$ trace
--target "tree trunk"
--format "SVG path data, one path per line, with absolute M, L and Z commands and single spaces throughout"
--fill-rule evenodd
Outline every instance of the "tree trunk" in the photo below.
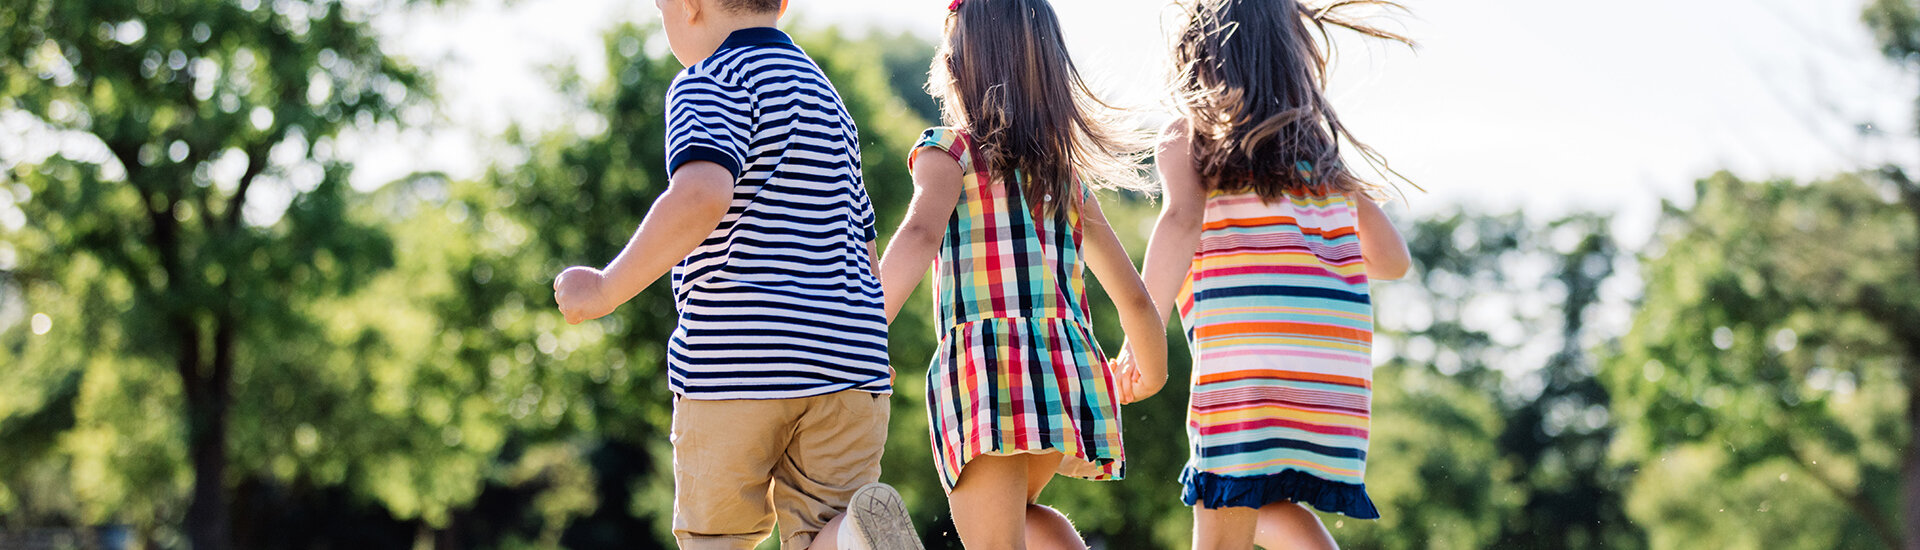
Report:
M 1909 397 L 1909 407 L 1907 417 L 1909 439 L 1903 452 L 1902 485 L 1903 504 L 1900 512 L 1904 529 L 1904 550 L 1920 550 L 1920 522 L 1920 362 L 1910 357 L 1907 374 Z M 1912 327 L 1908 330 L 1920 330 Z
M 1909 438 L 1903 452 L 1900 522 L 1903 528 L 1904 550 L 1920 550 L 1920 327 L 1913 322 L 1920 314 L 1913 314 L 1890 328 L 1896 336 L 1904 338 L 1906 351 L 1905 374 L 1909 392 L 1907 418 Z M 1903 174 L 1896 181 L 1902 198 L 1916 226 L 1916 232 L 1920 234 L 1920 184 Z M 1915 250 L 1913 268 L 1915 276 L 1920 276 L 1920 250 Z
M 187 512 L 189 536 L 193 550 L 227 550 L 230 525 L 226 496 L 223 485 L 226 468 L 226 458 L 223 448 L 225 440 L 224 434 L 197 432 L 189 438 L 195 475 L 192 503 Z M 211 414 L 206 408 L 190 405 L 189 409 L 199 409 L 195 414 Z
M 188 385 L 189 451 L 194 471 L 193 499 L 187 513 L 188 533 L 193 550 L 226 550 L 230 548 L 231 526 L 229 500 L 224 483 L 228 464 L 227 444 L 230 396 L 232 339 L 232 323 L 218 322 L 215 329 L 212 366 L 204 372 L 197 368 L 192 369 L 184 383 Z

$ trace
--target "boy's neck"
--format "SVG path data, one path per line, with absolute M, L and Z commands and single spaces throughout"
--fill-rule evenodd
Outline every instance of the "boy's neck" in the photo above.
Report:
M 716 17 L 708 28 L 710 33 L 708 42 L 712 45 L 712 49 L 706 51 L 699 59 L 691 63 L 696 63 L 712 56 L 734 32 L 745 29 L 765 27 L 776 27 L 781 16 L 779 12 L 760 14 L 728 14 Z
M 735 14 L 715 20 L 715 30 L 728 34 L 743 29 L 765 27 L 776 27 L 781 15 L 775 11 L 771 13 L 735 15 Z

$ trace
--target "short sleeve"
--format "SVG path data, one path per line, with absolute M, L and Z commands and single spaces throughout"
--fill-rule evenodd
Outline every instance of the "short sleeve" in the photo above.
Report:
M 877 226 L 877 222 L 874 210 L 870 203 L 864 210 L 861 225 L 866 242 L 878 242 Z
M 908 161 L 910 169 L 920 152 L 928 148 L 936 148 L 946 153 L 961 165 L 963 172 L 971 172 L 970 159 L 965 153 L 967 146 L 964 135 L 960 132 L 951 128 L 937 127 L 926 130 L 919 139 L 910 154 Z
M 667 93 L 667 172 L 669 176 L 684 164 L 695 161 L 709 161 L 726 168 L 735 178 L 739 177 L 745 166 L 753 118 L 751 95 L 744 89 L 725 84 L 705 75 L 688 75 L 675 80 Z
M 854 186 L 858 205 L 856 212 L 858 217 L 857 224 L 866 242 L 874 242 L 878 240 L 876 215 L 874 206 L 866 189 L 864 183 Z

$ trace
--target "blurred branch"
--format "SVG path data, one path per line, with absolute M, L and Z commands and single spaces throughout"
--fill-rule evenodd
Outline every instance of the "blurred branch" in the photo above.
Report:
M 1872 316 L 1881 321 L 1888 331 L 1901 341 L 1907 353 L 1908 374 L 1916 383 L 1920 383 L 1920 372 L 1913 372 L 1913 369 L 1920 369 L 1920 307 L 1912 304 L 1899 304 L 1890 299 L 1877 287 L 1868 287 L 1860 299 L 1860 306 Z M 1916 223 L 1920 223 L 1920 186 L 1903 171 L 1894 166 L 1882 168 L 1883 179 L 1895 186 L 1901 200 L 1913 216 Z M 1920 276 L 1920 250 L 1916 250 L 1912 267 L 1916 276 Z M 1920 404 L 1920 393 L 1909 398 Z M 1920 506 L 1920 502 L 1912 505 Z
M 1855 54 L 1843 42 L 1832 35 L 1814 30 L 1805 24 L 1806 18 L 1789 12 L 1787 7 L 1777 0 L 1769 0 L 1757 3 L 1784 26 L 1792 30 L 1807 42 L 1825 50 L 1827 54 L 1848 59 Z M 1793 6 L 1810 5 L 1800 2 L 1792 2 Z
M 1903 548 L 1900 530 L 1891 525 L 1877 505 L 1864 494 L 1846 490 L 1843 485 L 1805 458 L 1789 436 L 1784 442 L 1784 447 L 1789 458 L 1813 479 L 1842 501 L 1873 528 L 1875 534 L 1888 549 Z
M 1858 121 L 1846 121 L 1849 116 L 1843 112 L 1839 105 L 1826 98 L 1827 94 L 1816 88 L 1810 91 L 1811 98 L 1803 103 L 1786 90 L 1786 84 L 1775 78 L 1770 78 L 1768 70 L 1778 66 L 1777 62 L 1748 59 L 1746 63 L 1764 85 L 1762 87 L 1789 116 L 1803 127 L 1809 137 L 1813 138 L 1833 154 L 1857 164 L 1865 162 L 1850 155 L 1850 147 L 1830 132 L 1832 122 L 1838 120 L 1850 127 L 1857 127 Z M 1827 80 L 1820 65 L 1815 64 L 1807 67 L 1810 74 L 1806 81 L 1811 87 Z
M 234 195 L 229 204 L 226 214 L 226 229 L 230 231 L 238 227 L 242 214 L 243 209 L 247 201 L 249 189 L 257 178 L 266 169 L 272 140 L 264 140 L 243 152 L 248 156 L 248 164 L 238 182 Z
M 1899 192 L 1903 201 L 1913 213 L 1920 216 L 1920 185 L 1915 182 L 1903 171 L 1895 167 L 1888 166 L 1882 169 L 1882 176 L 1894 185 Z
M 1765 91 L 1797 122 L 1813 137 L 1837 157 L 1846 159 L 1861 170 L 1879 160 L 1858 158 L 1862 150 L 1845 142 L 1846 137 L 1872 136 L 1859 130 L 1862 124 L 1872 124 L 1873 120 L 1859 120 L 1832 99 L 1823 84 L 1837 80 L 1830 77 L 1833 68 L 1841 64 L 1817 61 L 1807 64 L 1807 82 L 1811 98 L 1801 102 L 1786 90 L 1787 85 L 1776 78 L 1769 78 L 1770 70 L 1780 66 L 1779 61 L 1748 59 L 1749 69 L 1763 82 Z M 1808 55 L 1847 60 L 1857 59 L 1860 53 L 1833 34 L 1815 29 L 1806 24 L 1806 17 L 1791 13 L 1786 4 L 1777 0 L 1769 0 L 1758 4 L 1783 26 L 1791 30 L 1806 44 L 1813 47 L 1800 49 Z M 1865 77 L 1857 72 L 1847 75 L 1852 84 L 1837 85 L 1844 89 L 1858 88 Z M 1855 130 L 1842 136 L 1836 136 L 1830 123 L 1837 120 Z

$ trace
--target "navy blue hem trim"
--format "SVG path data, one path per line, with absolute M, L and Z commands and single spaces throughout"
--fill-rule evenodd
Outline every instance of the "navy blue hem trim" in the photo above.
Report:
M 1276 474 L 1242 477 L 1220 475 L 1208 472 L 1200 472 L 1190 466 L 1183 470 L 1180 479 L 1183 486 L 1182 500 L 1190 506 L 1203 501 L 1207 508 L 1240 507 L 1258 508 L 1275 502 L 1292 501 L 1309 505 L 1323 512 L 1335 513 L 1358 519 L 1379 519 L 1380 513 L 1366 493 L 1364 485 L 1326 480 L 1298 470 L 1284 470 Z
M 789 35 L 773 27 L 752 27 L 733 31 L 715 51 L 738 47 L 762 44 L 783 44 L 792 45 L 793 42 Z
M 680 167 L 690 162 L 699 161 L 705 161 L 712 162 L 728 170 L 737 181 L 742 171 L 738 163 L 729 155 L 715 148 L 701 145 L 691 145 L 686 147 L 672 157 L 668 163 L 667 172 L 669 178 Z
M 796 395 L 772 395 L 756 397 L 731 397 L 723 398 L 701 397 L 719 393 L 726 393 L 734 390 L 709 388 L 689 390 L 685 388 L 675 387 L 669 387 L 670 392 L 681 398 L 696 400 L 752 400 L 757 401 L 791 399 L 802 399 L 848 391 L 854 391 L 873 394 L 888 398 L 894 394 L 893 390 L 890 386 L 883 389 L 872 389 L 857 387 L 846 387 L 818 393 L 808 393 Z

